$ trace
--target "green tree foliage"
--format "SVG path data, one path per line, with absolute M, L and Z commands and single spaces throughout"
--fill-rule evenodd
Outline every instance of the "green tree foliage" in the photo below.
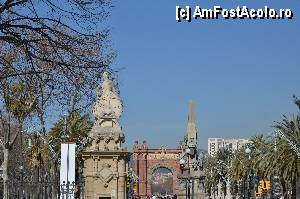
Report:
M 90 131 L 92 126 L 92 122 L 88 114 L 83 114 L 78 111 L 72 111 L 66 116 L 61 118 L 48 133 L 50 147 L 53 149 L 54 154 L 56 154 L 55 158 L 59 161 L 60 156 L 60 151 L 61 143 L 66 142 L 76 142 L 76 167 L 78 173 L 81 166 L 82 169 L 83 164 L 82 160 L 81 155 L 82 150 L 89 144 L 88 132 Z
M 300 147 L 300 113 L 289 115 L 289 117 L 284 114 L 281 121 L 275 123 L 274 128 L 274 135 L 266 137 L 262 135 L 254 136 L 250 139 L 251 143 L 243 147 L 231 154 L 221 149 L 214 157 L 208 157 L 205 162 L 206 183 L 210 192 L 212 187 L 215 187 L 218 182 L 222 180 L 220 173 L 222 173 L 225 178 L 236 184 L 248 177 L 251 176 L 252 182 L 257 183 L 258 179 L 270 179 L 274 176 L 279 176 L 285 191 L 287 189 L 286 184 L 292 184 L 295 188 L 296 175 L 298 171 L 297 168 L 298 157 L 297 150 L 299 151 Z M 294 101 L 300 110 L 300 100 L 296 97 L 294 97 Z M 225 163 L 229 166 L 227 170 L 225 164 L 220 164 L 220 162 Z M 247 154 L 246 148 L 250 149 Z
M 90 131 L 92 124 L 92 122 L 88 114 L 82 114 L 78 111 L 74 111 L 70 113 L 65 117 L 62 117 L 58 122 L 54 124 L 54 127 L 50 130 L 48 134 L 50 142 L 51 146 L 52 145 L 55 152 L 59 152 L 60 150 L 60 144 L 63 142 L 75 142 L 77 146 L 78 149 L 82 150 L 89 143 L 87 142 L 88 136 L 88 132 Z
M 12 85 L 10 89 L 9 89 L 5 98 L 6 103 L 8 112 L 12 113 L 18 120 L 20 122 L 24 121 L 28 115 L 34 112 L 35 110 L 35 100 L 36 98 L 32 95 L 31 94 L 32 89 L 32 85 L 26 85 L 22 82 L 18 82 L 18 83 Z
M 38 168 L 42 168 L 45 173 L 50 170 L 49 159 L 50 159 L 48 151 L 49 146 L 47 145 L 46 145 L 45 141 L 41 135 L 37 132 L 32 132 L 29 134 L 25 134 L 24 139 L 25 137 L 25 143 L 26 143 L 23 147 L 24 152 L 25 154 L 26 162 L 24 163 L 26 167 L 32 171 L 33 171 Z
M 220 149 L 214 157 L 207 157 L 204 164 L 204 170 L 206 174 L 205 182 L 205 186 L 206 186 L 209 193 L 212 193 L 214 189 L 215 190 L 217 189 L 217 185 L 220 181 L 221 182 L 223 186 L 223 190 L 225 187 L 226 181 L 230 179 L 230 166 L 231 162 L 232 152 L 228 150 L 225 148 L 221 149 Z
M 296 182 L 297 172 L 300 172 L 297 167 L 297 162 L 300 161 L 296 150 L 300 151 L 300 116 L 299 112 L 296 114 L 292 114 L 288 117 L 289 116 L 284 115 L 281 121 L 277 122 L 274 126 L 275 130 L 278 135 L 276 139 L 277 145 L 277 152 L 272 154 L 270 152 L 270 156 L 268 160 L 273 162 L 273 169 L 275 168 L 277 173 L 280 175 L 285 182 L 289 182 L 293 184 Z M 300 111 L 300 104 L 298 98 L 294 97 L 294 101 Z

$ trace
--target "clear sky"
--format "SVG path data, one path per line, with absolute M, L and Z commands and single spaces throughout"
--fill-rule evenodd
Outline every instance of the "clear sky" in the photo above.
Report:
M 265 132 L 269 132 L 274 121 L 280 120 L 282 114 L 286 114 L 298 111 L 292 102 L 292 94 L 300 96 L 300 16 L 300 0 L 238 1 L 231 0 L 221 1 L 187 1 L 171 0 L 161 1 L 115 0 L 111 15 L 108 22 L 112 29 L 113 48 L 119 53 L 113 68 L 122 69 L 119 73 L 120 89 L 124 104 L 124 111 L 121 122 L 126 135 L 126 145 L 131 147 L 135 140 L 147 140 L 150 146 L 157 147 L 163 145 L 175 147 L 184 136 L 187 122 L 188 103 L 191 99 L 195 101 L 197 108 L 197 125 L 199 130 L 200 148 L 206 149 L 208 137 L 246 138 L 252 135 Z M 256 8 L 267 6 L 277 8 L 293 8 L 294 16 L 293 20 L 199 20 L 188 23 L 177 23 L 175 19 L 175 5 L 188 5 L 193 6 L 197 4 L 204 8 L 216 5 L 228 8 L 244 5 Z

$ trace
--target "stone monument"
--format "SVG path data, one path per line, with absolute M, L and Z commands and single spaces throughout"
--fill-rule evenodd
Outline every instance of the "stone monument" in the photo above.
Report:
M 89 134 L 89 138 L 91 139 L 91 143 L 83 153 L 84 167 L 83 171 L 85 182 L 85 199 L 126 199 L 126 180 L 128 169 L 128 164 L 131 153 L 121 146 L 125 142 L 125 137 L 121 126 L 118 121 L 122 113 L 123 106 L 122 105 L 122 101 L 112 81 L 110 80 L 108 72 L 103 72 L 103 82 L 96 88 L 96 101 L 93 108 L 93 113 L 96 120 Z
M 179 178 L 181 185 L 180 193 L 178 198 L 181 199 L 189 198 L 194 199 L 205 199 L 205 194 L 204 183 L 205 175 L 203 171 L 203 154 L 197 149 L 198 145 L 198 131 L 196 127 L 195 102 L 190 102 L 189 105 L 188 121 L 186 133 L 184 140 L 185 144 L 185 148 L 184 152 L 180 156 L 180 160 L 185 160 L 181 166 L 182 172 Z

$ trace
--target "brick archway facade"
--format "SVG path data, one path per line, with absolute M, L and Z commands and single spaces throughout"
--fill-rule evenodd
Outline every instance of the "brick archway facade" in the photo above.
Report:
M 180 172 L 179 159 L 179 155 L 182 151 L 184 147 L 180 146 L 176 149 L 167 149 L 164 147 L 153 149 L 148 148 L 148 146 L 145 141 L 140 147 L 137 141 L 134 145 L 133 162 L 133 168 L 135 172 L 138 175 L 139 179 L 134 195 L 139 196 L 150 196 L 153 194 L 151 188 L 151 176 L 155 170 L 160 167 L 164 167 L 168 169 L 172 172 L 173 182 L 173 193 L 178 195 L 179 191 L 179 185 L 177 177 Z

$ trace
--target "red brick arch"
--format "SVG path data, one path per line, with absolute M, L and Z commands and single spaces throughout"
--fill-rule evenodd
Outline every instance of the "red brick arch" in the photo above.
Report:
M 145 141 L 140 147 L 136 141 L 134 146 L 133 163 L 133 168 L 136 174 L 138 175 L 139 179 L 137 190 L 135 190 L 135 196 L 152 196 L 151 189 L 151 182 L 150 178 L 154 170 L 160 167 L 164 167 L 170 169 L 173 175 L 173 194 L 178 194 L 179 190 L 179 186 L 177 177 L 180 172 L 179 159 L 179 155 L 182 151 L 182 147 L 175 149 L 168 149 L 163 147 L 154 149 L 149 149 Z

